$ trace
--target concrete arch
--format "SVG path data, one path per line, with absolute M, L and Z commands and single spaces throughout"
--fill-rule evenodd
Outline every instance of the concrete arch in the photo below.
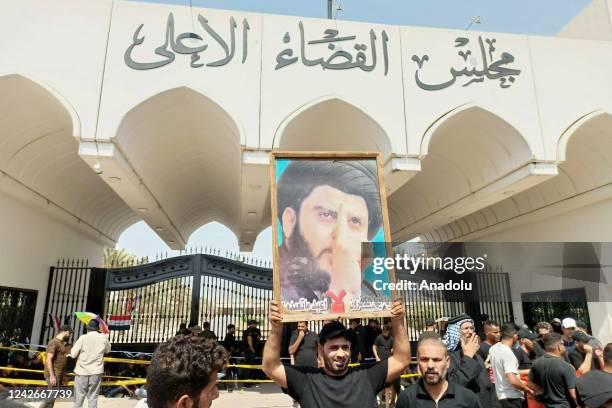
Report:
M 246 146 L 246 131 L 244 127 L 229 111 L 220 101 L 214 100 L 195 88 L 185 85 L 155 91 L 149 94 L 136 103 L 134 103 L 120 119 L 112 136 L 116 137 L 121 130 L 127 116 L 161 100 L 168 99 L 168 100 L 174 96 L 182 94 L 191 94 L 196 95 L 204 100 L 216 109 L 216 114 L 223 118 L 227 119 L 229 126 L 235 127 L 235 132 L 238 136 L 242 146 Z M 164 108 L 162 105 L 160 108 Z
M 177 87 L 157 94 L 141 102 L 125 114 L 121 121 L 113 141 L 127 161 L 132 170 L 154 200 L 151 205 L 158 206 L 173 229 L 177 231 L 183 243 L 198 228 L 212 221 L 217 221 L 225 225 L 237 235 L 240 217 L 241 145 L 245 134 L 225 109 L 208 97 L 188 87 Z M 144 219 L 155 229 L 154 220 Z M 133 202 L 133 197 L 125 197 L 126 201 Z
M 560 136 L 557 143 L 557 161 L 562 162 L 566 161 L 567 147 L 570 140 L 582 127 L 597 120 L 609 118 L 612 118 L 612 110 L 597 109 L 582 116 L 572 123 Z
M 457 107 L 438 118 L 426 131 L 421 142 L 421 170 L 389 198 L 389 206 L 393 214 L 400 214 L 400 219 L 391 219 L 391 227 L 395 240 L 401 241 L 414 234 L 422 234 L 445 225 L 506 197 L 529 184 L 523 181 L 534 171 L 528 167 L 533 161 L 532 150 L 523 135 L 515 128 L 495 113 L 476 104 L 471 103 Z M 452 233 L 451 228 L 444 233 Z
M 422 158 L 428 154 L 429 148 L 433 137 L 437 133 L 441 126 L 447 125 L 451 120 L 460 119 L 464 114 L 469 116 L 465 120 L 469 120 L 470 119 L 469 115 L 482 114 L 498 120 L 500 126 L 505 127 L 513 133 L 521 136 L 522 141 L 529 147 L 529 142 L 510 124 L 503 118 L 487 108 L 475 103 L 466 103 L 450 110 L 438 118 L 428 127 L 423 136 L 420 143 L 420 157 Z
M 303 150 L 380 151 L 385 159 L 393 153 L 392 141 L 381 125 L 356 104 L 338 95 L 332 94 L 314 100 L 300 107 L 286 117 L 276 129 L 273 140 L 273 148 L 284 150 Z M 317 138 L 313 141 L 313 135 Z
M 72 136 L 78 139 L 81 139 L 81 123 L 79 115 L 73 105 L 59 92 L 47 83 L 28 74 L 13 72 L 0 74 L 0 81 L 8 80 L 9 81 L 21 82 L 29 86 L 42 88 L 54 98 L 65 110 L 68 113 L 72 127 Z
M 99 179 L 78 155 L 78 139 L 81 135 L 78 115 L 70 103 L 49 86 L 20 74 L 9 74 L 0 77 L 0 169 L 27 191 L 32 202 L 39 202 L 41 198 L 65 220 L 72 221 L 98 240 L 102 237 L 105 242 L 115 241 L 125 227 L 135 221 L 133 213 L 110 188 Z
M 584 206 L 610 198 L 609 187 L 612 183 L 612 115 L 606 111 L 598 110 L 583 116 L 573 123 L 561 137 L 558 146 L 559 170 L 558 175 L 502 201 L 467 216 L 465 220 L 471 227 L 460 235 L 456 235 L 451 239 L 475 239 L 529 223 L 532 224 L 571 210 L 577 205 Z M 546 239 L 554 240 L 559 237 L 552 236 Z

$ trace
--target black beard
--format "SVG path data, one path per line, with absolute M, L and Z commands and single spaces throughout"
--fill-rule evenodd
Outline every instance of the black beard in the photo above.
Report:
M 332 360 L 325 356 L 324 359 L 324 363 L 327 370 L 335 374 L 342 374 L 346 371 L 348 367 L 349 359 L 347 358 L 343 367 L 340 369 L 335 368 Z
M 328 290 L 331 279 L 328 272 L 318 268 L 318 262 L 311 253 L 299 230 L 299 225 L 296 223 L 294 233 L 285 246 L 286 256 L 281 258 L 282 263 L 281 268 L 285 272 L 284 277 L 296 290 L 299 297 L 305 298 L 310 300 L 320 298 L 316 293 L 323 294 Z

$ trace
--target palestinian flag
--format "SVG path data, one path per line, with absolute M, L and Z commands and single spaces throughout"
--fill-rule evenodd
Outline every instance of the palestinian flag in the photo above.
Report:
M 107 322 L 109 330 L 129 330 L 131 323 L 131 315 L 111 315 L 107 318 Z

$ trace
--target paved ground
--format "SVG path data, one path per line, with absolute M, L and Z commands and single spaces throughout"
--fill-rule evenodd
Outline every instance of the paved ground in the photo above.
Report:
M 220 391 L 220 398 L 213 402 L 212 408 L 234 408 L 238 407 L 243 408 L 288 408 L 292 407 L 292 402 L 291 398 L 281 392 L 279 388 L 272 384 L 263 384 L 258 388 L 253 388 L 242 391 L 236 391 L 229 393 L 226 391 Z M 98 403 L 98 408 L 132 408 L 136 405 L 137 401 L 128 399 L 107 399 L 100 396 Z M 72 402 L 59 402 L 55 404 L 55 408 L 72 408 Z M 34 407 L 38 407 L 40 404 L 30 404 Z

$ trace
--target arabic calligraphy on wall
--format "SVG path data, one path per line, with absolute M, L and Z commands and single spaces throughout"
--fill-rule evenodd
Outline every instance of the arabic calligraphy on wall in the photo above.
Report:
M 378 62 L 377 47 L 378 37 L 372 28 L 369 33 L 369 52 L 367 42 L 359 42 L 356 35 L 341 36 L 337 29 L 326 29 L 322 38 L 307 41 L 304 31 L 304 24 L 300 21 L 298 25 L 299 33 L 299 56 L 295 54 L 293 48 L 289 47 L 279 52 L 276 58 L 275 71 L 300 61 L 305 66 L 319 66 L 323 69 L 344 70 L 358 68 L 366 72 L 374 71 Z M 384 67 L 384 75 L 386 76 L 389 68 L 388 45 L 389 38 L 385 30 L 381 31 L 381 39 L 382 56 Z M 321 56 L 317 58 L 309 57 L 307 53 L 314 53 L 317 45 L 326 45 L 330 55 L 326 57 Z M 290 44 L 292 38 L 287 31 L 283 38 L 283 43 Z M 355 55 L 350 51 L 345 50 L 342 45 L 347 42 L 352 45 Z M 321 52 L 320 47 L 315 51 Z
M 324 70 L 338 70 L 359 69 L 365 72 L 373 72 L 381 59 L 385 76 L 389 73 L 388 34 L 383 29 L 379 36 L 372 28 L 369 32 L 369 38 L 365 41 L 360 41 L 356 35 L 341 35 L 337 29 L 325 29 L 320 39 L 306 39 L 304 24 L 300 21 L 298 26 L 297 53 L 292 46 L 292 37 L 289 31 L 285 33 L 282 40 L 286 47 L 277 54 L 275 70 L 279 70 L 299 62 L 306 67 L 320 66 Z M 224 39 L 201 14 L 197 19 L 213 46 L 220 48 L 224 52 L 222 58 L 206 63 L 202 61 L 202 55 L 209 47 L 203 36 L 193 32 L 175 33 L 174 13 L 169 13 L 166 23 L 164 43 L 153 49 L 153 54 L 159 57 L 150 61 L 137 61 L 131 53 L 145 42 L 145 36 L 140 34 L 145 24 L 140 24 L 135 31 L 131 42 L 124 54 L 124 60 L 127 66 L 136 70 L 147 70 L 159 68 L 170 64 L 180 55 L 190 55 L 190 68 L 221 67 L 231 62 L 236 54 L 236 40 L 238 25 L 234 17 L 229 17 L 229 40 Z M 498 80 L 501 88 L 505 89 L 512 86 L 522 70 L 507 66 L 515 62 L 514 56 L 508 52 L 501 52 L 499 59 L 495 57 L 497 39 L 478 36 L 479 57 L 472 55 L 469 38 L 457 37 L 454 44 L 465 65 L 461 68 L 450 67 L 450 78 L 437 83 L 429 83 L 422 80 L 425 63 L 430 61 L 429 55 L 412 55 L 412 59 L 417 65 L 414 76 L 417 86 L 426 91 L 436 91 L 448 88 L 463 78 L 463 88 L 487 80 Z M 248 57 L 248 33 L 251 28 L 246 18 L 242 22 L 241 64 L 245 63 Z
M 210 26 L 208 20 L 201 15 L 198 15 L 198 21 L 208 35 L 223 51 L 225 55 L 220 59 L 206 63 L 201 62 L 201 53 L 207 50 L 209 44 L 205 43 L 203 37 L 193 32 L 186 32 L 175 36 L 174 17 L 172 12 L 167 17 L 165 40 L 163 44 L 154 49 L 154 53 L 162 58 L 154 61 L 144 62 L 134 60 L 132 53 L 135 48 L 143 44 L 145 37 L 139 34 L 145 24 L 141 24 L 134 33 L 132 43 L 126 50 L 124 54 L 124 60 L 127 66 L 136 70 L 148 70 L 162 67 L 171 63 L 175 60 L 177 54 L 184 55 L 190 55 L 190 64 L 191 68 L 212 67 L 220 67 L 226 65 L 234 58 L 236 51 L 236 30 L 238 26 L 233 16 L 229 20 L 230 36 L 229 43 Z M 248 54 L 247 40 L 250 26 L 246 18 L 242 22 L 242 65 L 247 60 Z M 185 44 L 188 39 L 192 45 Z
M 485 79 L 494 80 L 499 80 L 499 86 L 504 89 L 508 88 L 515 82 L 515 78 L 521 73 L 521 70 L 508 67 L 507 66 L 515 61 L 514 56 L 507 52 L 501 52 L 499 59 L 494 59 L 495 45 L 497 40 L 487 38 L 483 41 L 482 36 L 478 36 L 478 47 L 480 50 L 480 67 L 477 59 L 469 48 L 469 39 L 464 37 L 457 37 L 455 40 L 455 47 L 459 48 L 458 55 L 462 58 L 465 63 L 465 67 L 458 69 L 451 67 L 450 72 L 451 78 L 441 83 L 431 84 L 423 82 L 420 76 L 421 71 L 425 63 L 431 58 L 426 54 L 421 56 L 413 55 L 412 60 L 419 66 L 415 72 L 415 79 L 416 83 L 421 89 L 429 91 L 441 90 L 449 87 L 457 82 L 459 78 L 465 77 L 466 81 L 462 84 L 463 88 L 475 83 L 483 83 Z M 468 69 L 468 65 L 473 66 Z

